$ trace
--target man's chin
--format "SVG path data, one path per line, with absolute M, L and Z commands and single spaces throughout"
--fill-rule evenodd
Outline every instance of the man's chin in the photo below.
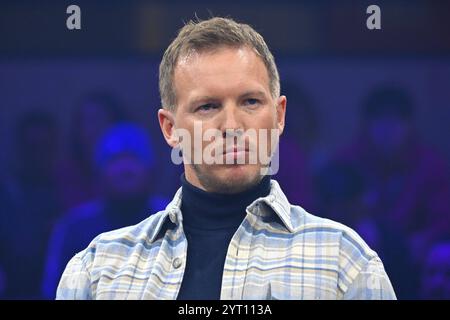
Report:
M 250 188 L 256 184 L 260 181 L 262 177 L 260 174 L 259 169 L 248 165 L 227 165 L 222 167 L 210 177 L 210 180 L 215 180 L 215 185 L 221 189 L 220 193 L 237 193 L 245 190 Z

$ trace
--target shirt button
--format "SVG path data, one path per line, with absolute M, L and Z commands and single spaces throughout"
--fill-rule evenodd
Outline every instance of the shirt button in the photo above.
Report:
M 269 197 L 269 201 L 272 202 L 276 201 L 275 200 L 275 196 L 274 195 L 270 195 Z
M 182 263 L 182 260 L 179 258 L 176 258 L 173 260 L 173 264 L 172 264 L 175 269 L 179 269 L 177 268 L 181 267 Z

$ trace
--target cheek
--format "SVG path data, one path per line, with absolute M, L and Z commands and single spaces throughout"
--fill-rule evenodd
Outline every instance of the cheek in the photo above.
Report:
M 279 127 L 279 119 L 279 115 L 276 108 L 274 106 L 271 118 L 272 124 L 271 122 L 272 127 L 278 129 Z M 281 118 L 281 115 L 280 116 Z
M 249 128 L 264 129 L 268 129 L 277 128 L 278 120 L 277 112 L 275 107 L 266 106 L 258 112 L 251 114 L 249 114 L 246 120 L 246 127 Z
M 192 149 L 194 145 L 194 126 L 189 124 L 182 123 L 178 123 L 176 128 L 174 130 L 174 135 L 175 135 L 179 145 L 181 149 L 185 150 Z
M 279 142 L 279 130 L 276 128 L 272 128 L 268 130 L 267 129 L 266 137 L 264 141 L 258 143 L 262 143 L 261 147 L 263 151 L 265 151 L 268 156 L 272 154 L 273 151 L 274 153 Z
M 258 123 L 256 125 L 258 128 L 266 130 L 268 135 L 270 136 L 272 130 L 277 130 L 279 129 L 278 124 L 278 120 L 276 110 L 275 108 L 271 109 L 270 109 L 258 119 Z

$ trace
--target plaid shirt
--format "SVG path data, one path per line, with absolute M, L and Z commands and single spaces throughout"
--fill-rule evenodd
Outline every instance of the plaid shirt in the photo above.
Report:
M 221 299 L 396 299 L 394 291 L 380 259 L 354 231 L 344 225 L 309 214 L 299 206 L 291 205 L 275 180 L 271 180 L 271 190 L 268 196 L 257 199 L 247 207 L 247 215 L 235 233 L 228 248 L 222 277 Z M 183 230 L 181 206 L 182 191 L 181 187 L 166 208 L 136 225 L 98 235 L 85 250 L 75 255 L 68 264 L 62 276 L 57 292 L 57 299 L 176 299 L 182 282 L 187 254 L 187 241 Z

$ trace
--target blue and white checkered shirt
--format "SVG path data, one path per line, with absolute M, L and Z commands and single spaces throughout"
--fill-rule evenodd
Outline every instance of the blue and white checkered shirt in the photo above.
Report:
M 222 278 L 221 299 L 235 300 L 242 299 L 396 299 L 394 291 L 380 259 L 354 231 L 339 223 L 311 215 L 299 206 L 291 205 L 275 180 L 271 180 L 271 190 L 268 196 L 257 199 L 247 207 L 247 215 L 235 233 L 228 247 Z M 182 282 L 187 254 L 187 241 L 183 229 L 183 217 L 180 209 L 182 193 L 181 187 L 166 208 L 136 225 L 98 235 L 85 250 L 75 255 L 68 264 L 61 278 L 57 292 L 57 299 L 176 299 Z

